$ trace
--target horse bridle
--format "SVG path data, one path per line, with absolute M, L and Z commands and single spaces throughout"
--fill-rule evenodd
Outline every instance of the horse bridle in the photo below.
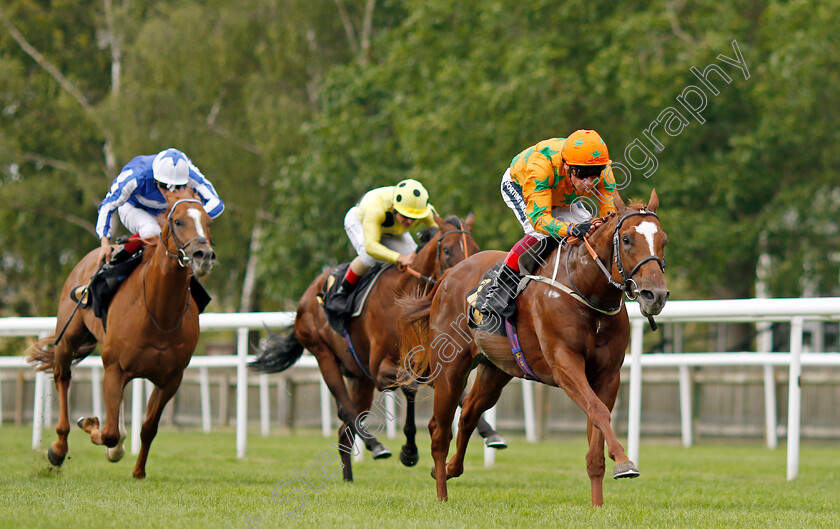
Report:
M 183 203 L 193 203 L 202 204 L 199 200 L 193 199 L 180 199 L 173 204 L 167 216 L 167 221 L 169 225 L 169 235 L 173 240 L 177 249 L 177 253 L 170 253 L 164 239 L 159 235 L 163 244 L 167 257 L 176 259 L 179 265 L 183 268 L 191 261 L 191 257 L 188 256 L 186 251 L 189 246 L 195 243 L 202 244 L 208 243 L 212 246 L 213 242 L 205 237 L 199 236 L 195 237 L 182 245 L 175 232 L 175 228 L 172 216 L 177 206 Z
M 642 265 L 650 261 L 656 261 L 664 273 L 666 265 L 664 260 L 655 255 L 650 255 L 642 259 L 634 266 L 629 275 L 625 272 L 625 268 L 622 262 L 621 253 L 619 249 L 620 229 L 624 221 L 631 217 L 638 216 L 652 216 L 658 220 L 658 216 L 654 212 L 641 209 L 629 213 L 618 220 L 614 229 L 612 249 L 613 259 L 624 283 L 615 281 L 598 255 L 584 236 L 583 240 L 584 244 L 592 257 L 604 274 L 609 284 L 616 288 L 631 300 L 635 300 L 639 292 L 638 287 L 633 277 Z M 569 270 L 569 258 L 572 251 L 568 251 L 566 262 L 567 276 L 572 287 L 578 295 L 585 299 L 587 303 L 594 307 L 598 307 L 585 297 L 575 285 Z M 615 309 L 602 309 L 608 311 Z
M 442 242 L 445 237 L 452 234 L 462 234 L 462 240 L 464 247 L 464 257 L 465 259 L 469 257 L 467 242 L 467 234 L 470 234 L 470 231 L 464 229 L 462 222 L 459 220 L 459 229 L 449 231 L 441 234 L 436 243 L 436 260 L 438 267 L 438 275 L 442 277 L 443 271 L 441 262 Z
M 452 230 L 445 232 L 438 237 L 436 244 L 436 259 L 438 267 L 438 276 L 440 277 L 443 273 L 441 262 L 442 242 L 445 237 L 451 234 L 456 234 L 461 233 L 463 239 L 465 260 L 469 255 L 467 245 L 466 235 L 471 233 L 470 231 L 463 229 L 463 225 L 459 222 L 461 229 Z M 437 280 L 433 277 L 422 274 L 413 269 L 409 266 L 398 265 L 398 269 L 408 273 L 424 281 L 430 285 L 434 285 Z

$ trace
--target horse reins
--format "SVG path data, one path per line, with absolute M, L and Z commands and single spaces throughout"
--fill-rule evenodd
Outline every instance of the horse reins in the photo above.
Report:
M 443 272 L 441 261 L 442 242 L 445 237 L 452 234 L 462 234 L 462 241 L 464 248 L 464 258 L 469 257 L 467 242 L 467 235 L 470 231 L 463 229 L 463 225 L 459 222 L 459 227 L 462 229 L 451 230 L 439 236 L 436 243 L 436 260 L 438 267 L 438 276 L 442 276 Z M 437 280 L 433 277 L 422 274 L 408 266 L 398 265 L 398 269 L 426 282 L 431 285 L 435 284 Z

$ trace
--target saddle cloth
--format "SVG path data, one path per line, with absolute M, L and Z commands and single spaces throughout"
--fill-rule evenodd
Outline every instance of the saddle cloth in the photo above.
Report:
M 384 271 L 392 265 L 385 263 L 377 263 L 360 278 L 358 284 L 349 297 L 345 310 L 338 314 L 325 310 L 330 326 L 340 334 L 344 333 L 347 321 L 360 315 L 372 288 Z M 321 290 L 316 296 L 322 306 L 331 298 L 342 282 L 350 263 L 348 262 L 337 266 L 330 272 Z

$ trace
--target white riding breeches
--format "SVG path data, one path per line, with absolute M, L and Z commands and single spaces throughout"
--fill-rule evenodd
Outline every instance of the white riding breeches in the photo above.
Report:
M 128 203 L 118 207 L 119 218 L 130 234 L 139 233 L 140 238 L 147 238 L 156 236 L 161 233 L 161 227 L 156 217 L 144 210 Z

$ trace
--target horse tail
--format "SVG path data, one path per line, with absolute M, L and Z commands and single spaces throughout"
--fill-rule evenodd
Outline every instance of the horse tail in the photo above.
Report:
M 36 341 L 26 349 L 27 356 L 26 361 L 33 366 L 36 371 L 49 371 L 54 368 L 55 342 L 54 344 L 55 336 L 49 336 Z
M 55 351 L 56 345 L 55 341 L 56 337 L 52 335 L 35 342 L 27 348 L 27 362 L 31 364 L 36 371 L 52 371 L 55 366 Z M 73 355 L 72 365 L 75 365 L 88 356 L 96 349 L 97 342 L 94 340 L 83 343 Z
M 259 347 L 254 347 L 257 357 L 253 362 L 249 363 L 249 366 L 252 370 L 263 373 L 275 373 L 284 371 L 296 363 L 304 353 L 304 347 L 298 340 L 293 329 L 287 336 L 281 336 L 265 329 L 268 331 L 268 337 L 260 341 Z
M 425 382 L 421 380 L 428 374 L 430 361 L 429 332 L 430 328 L 429 323 L 432 302 L 437 289 L 438 282 L 425 296 L 418 293 L 408 297 L 398 300 L 401 313 L 398 324 L 400 335 L 400 363 L 397 380 L 400 385 L 411 385 L 417 382 Z

